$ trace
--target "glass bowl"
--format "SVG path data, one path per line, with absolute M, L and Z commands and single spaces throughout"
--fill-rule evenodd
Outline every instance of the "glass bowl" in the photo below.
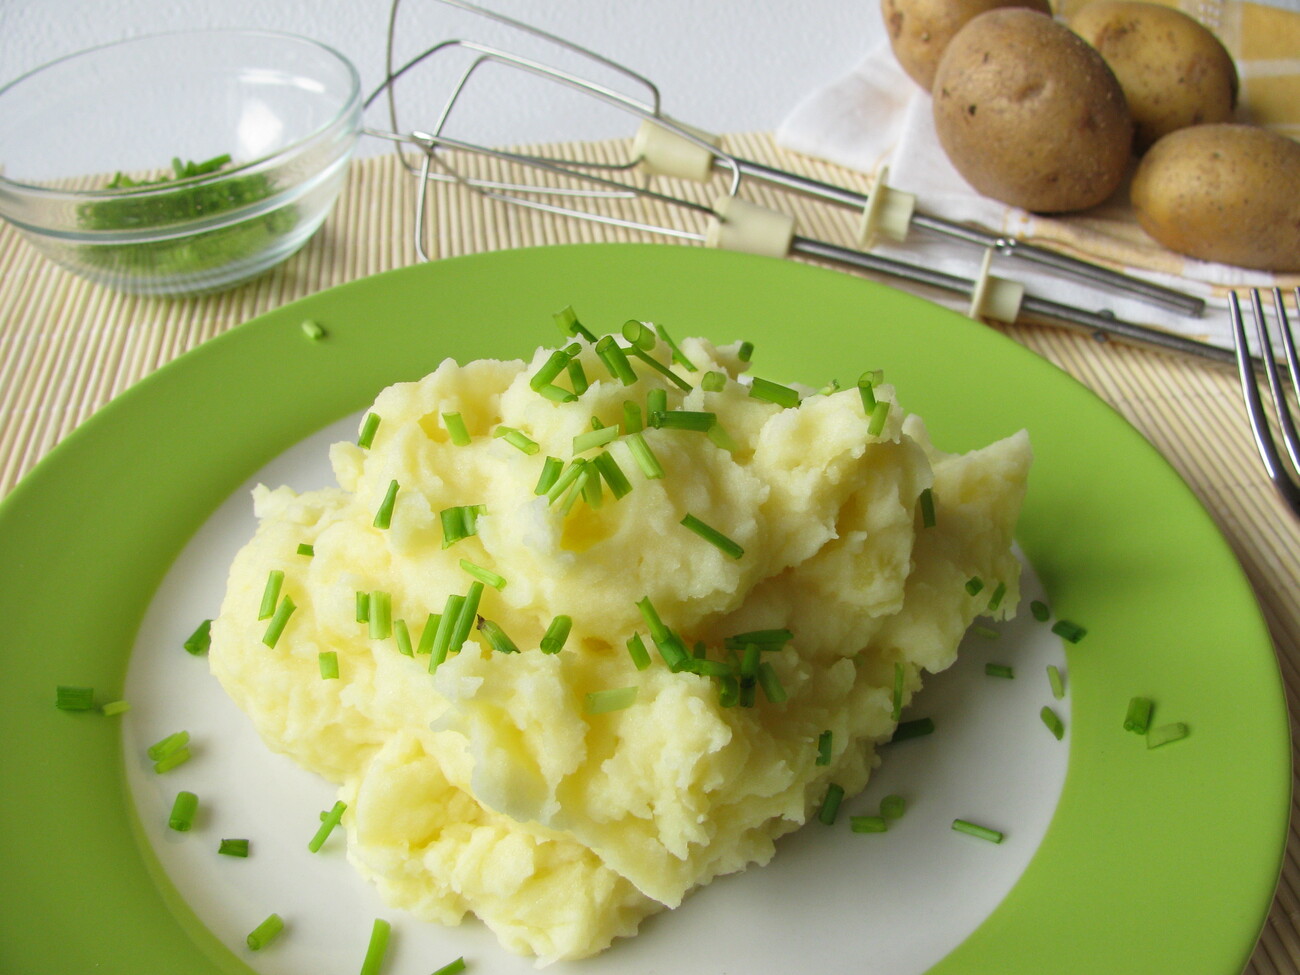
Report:
M 0 88 L 0 214 L 45 255 L 75 273 L 118 290 L 149 295 L 180 295 L 217 291 L 245 281 L 290 257 L 318 229 L 336 200 L 360 131 L 361 97 L 359 75 L 348 59 L 324 45 L 290 34 L 248 30 L 201 30 L 145 36 L 90 49 L 47 64 Z

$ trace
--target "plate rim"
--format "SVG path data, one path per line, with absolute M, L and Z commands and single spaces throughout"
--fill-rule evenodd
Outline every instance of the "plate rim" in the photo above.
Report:
M 490 277 L 505 270 L 537 278 L 548 268 L 608 272 L 637 268 L 719 279 L 763 278 L 807 282 L 864 304 L 881 303 L 916 314 L 928 329 L 941 329 L 962 346 L 986 344 L 1013 365 L 1012 372 L 1061 389 L 1067 402 L 1093 404 L 1085 409 L 1112 436 L 1120 436 L 1123 450 L 1140 458 L 1144 474 L 1158 481 L 1168 506 L 1191 520 L 1191 533 L 1214 569 L 1225 574 L 1216 583 L 1222 598 L 1232 601 L 1245 629 L 1236 635 L 1240 643 L 1266 649 L 1273 666 L 1273 702 L 1258 705 L 1260 723 L 1282 733 L 1267 761 L 1285 774 L 1271 796 L 1271 842 L 1255 844 L 1256 895 L 1250 923 L 1236 922 L 1236 947 L 1214 949 L 1196 942 L 1197 950 L 1230 955 L 1244 967 L 1265 920 L 1282 863 L 1290 808 L 1291 779 L 1285 696 L 1267 628 L 1253 593 L 1226 540 L 1177 472 L 1125 419 L 1082 383 L 1012 340 L 937 305 L 879 283 L 814 266 L 737 254 L 663 244 L 565 244 L 470 255 L 388 271 L 334 287 L 262 314 L 192 349 L 139 381 L 67 436 L 0 503 L 0 540 L 35 541 L 43 520 L 33 516 L 65 513 L 75 494 L 65 482 L 87 456 L 113 455 L 110 443 L 118 426 L 136 424 L 148 406 L 177 396 L 190 400 L 220 393 L 222 385 L 212 374 L 226 375 L 249 352 L 271 356 L 292 375 L 281 375 L 296 390 L 307 390 L 311 381 L 304 364 L 322 352 L 335 356 L 364 352 L 365 334 L 356 323 L 332 323 L 314 312 L 349 303 L 395 281 L 397 289 L 426 286 L 426 280 Z M 1064 875 L 1079 888 L 1070 896 L 1041 873 L 1060 869 L 1062 842 L 1068 845 L 1075 830 L 1065 798 L 1079 802 L 1076 768 L 1087 768 L 1086 750 L 1101 740 L 1099 725 L 1087 720 L 1071 729 L 1069 769 L 1058 812 L 1028 870 L 999 907 L 964 943 L 931 970 L 934 975 L 1009 970 L 1004 940 L 1027 926 L 1023 918 L 1034 913 L 1032 902 L 1055 890 L 1054 908 L 1099 898 L 1097 886 L 1113 878 L 1091 876 L 1083 864 L 1075 864 Z M 21 696 L 11 681 L 2 692 L 6 705 L 2 728 L 26 741 L 35 728 L 55 760 L 90 763 L 116 779 L 120 800 L 116 812 L 82 837 L 102 847 L 133 815 L 123 774 L 120 735 L 111 719 L 100 721 L 93 715 L 52 714 L 52 687 L 24 688 Z M 258 457 L 265 461 L 290 440 L 364 405 L 381 387 L 398 378 L 417 378 L 420 373 L 382 379 L 392 357 L 376 356 L 355 379 L 355 392 L 336 392 L 334 415 L 322 416 L 317 406 L 289 404 L 283 415 L 268 418 L 259 432 L 273 442 Z M 171 904 L 166 924 L 152 923 L 148 933 L 156 957 L 193 947 L 220 971 L 250 972 L 236 956 L 216 944 L 202 944 L 204 930 L 196 918 L 198 942 L 170 920 L 172 910 L 184 921 L 187 908 Z M 154 579 L 147 588 L 151 593 L 196 524 L 193 517 L 165 517 L 166 513 L 145 510 L 128 518 L 127 532 L 153 529 L 177 537 L 169 554 L 155 552 L 145 571 Z M 107 605 L 82 589 L 78 594 L 91 596 L 86 607 L 102 624 L 112 647 L 128 649 L 148 601 L 136 607 Z M 1066 943 L 1057 931 L 1024 931 L 1016 952 L 1027 967 L 1051 960 L 1058 970 L 1078 962 L 1061 954 Z M 68 669 L 74 660 L 87 674 L 109 686 L 124 679 L 126 659 L 60 649 L 59 662 Z M 132 843 L 135 869 L 128 897 L 155 908 L 167 901 L 165 889 L 149 871 L 144 852 Z M 1090 691 L 1093 642 L 1066 648 L 1076 712 L 1081 699 L 1073 691 L 1082 678 L 1086 716 L 1099 695 Z M 1193 716 L 1194 737 L 1151 756 L 1177 768 L 1187 767 L 1188 755 L 1200 752 L 1202 736 Z M 59 552 L 44 566 L 70 582 L 84 584 L 95 575 L 76 565 L 73 552 Z M 190 506 L 212 511 L 241 479 L 228 471 L 223 486 L 204 485 Z M 162 487 L 129 483 L 104 489 L 120 506 L 129 496 L 145 503 Z M 315 315 L 326 326 L 327 336 L 314 348 L 298 328 L 304 317 Z M 33 567 L 32 551 L 0 573 L 0 580 L 17 581 Z M 84 800 L 85 792 L 65 783 L 42 794 L 64 801 Z M 0 585 L 0 612 L 10 616 L 26 607 Z M 131 857 L 118 850 L 102 865 L 108 872 L 132 869 Z M 131 969 L 146 948 L 130 948 L 116 938 L 116 949 Z M 36 760 L 24 760 L 6 772 L 6 778 L 36 775 Z M 44 636 L 29 619 L 14 638 L 40 643 Z M 1088 814 L 1108 824 L 1106 805 L 1093 798 L 1083 804 Z M 35 864 L 25 862 L 16 879 L 40 884 Z M 1064 578 L 1064 607 L 1074 607 L 1077 587 Z M 90 925 L 95 937 L 113 941 L 111 925 Z M 10 832 L 12 812 L 0 811 L 0 838 Z M 43 904 L 42 897 L 19 901 L 10 894 L 14 909 Z M 78 511 L 73 526 L 86 530 L 89 511 Z M 153 444 L 154 459 L 166 462 L 164 444 Z M 1167 512 L 1155 511 L 1149 515 L 1156 524 L 1170 520 Z M 903 405 L 910 404 L 909 383 L 902 382 Z M 1117 915 L 1111 919 L 1121 928 L 1134 923 Z M 553 336 L 542 330 L 535 344 L 550 342 Z M 1 848 L 11 853 L 12 840 L 0 839 Z M 1108 755 L 1120 746 L 1106 737 Z M 65 875 L 71 866 L 64 862 L 56 872 Z M 140 445 L 147 460 L 152 445 Z M 466 344 L 465 336 L 447 345 Z M 146 877 L 153 889 L 140 887 Z

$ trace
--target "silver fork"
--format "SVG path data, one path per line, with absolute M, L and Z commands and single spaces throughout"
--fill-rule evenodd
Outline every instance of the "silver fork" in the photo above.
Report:
M 1258 345 L 1258 357 L 1252 357 L 1248 345 L 1239 296 L 1234 292 L 1229 294 L 1229 308 L 1239 375 L 1246 408 L 1255 441 L 1266 471 L 1283 499 L 1293 512 L 1300 518 L 1300 437 L 1271 337 L 1260 291 L 1252 288 L 1249 295 Z M 1272 288 L 1272 300 L 1282 352 L 1289 370 L 1292 390 L 1300 394 L 1300 365 L 1297 360 L 1296 341 L 1291 329 L 1281 289 Z M 1266 378 L 1273 403 L 1277 429 L 1285 449 L 1285 458 L 1278 447 L 1272 432 L 1261 386 L 1260 371 Z M 1296 287 L 1296 301 L 1300 308 L 1300 287 Z

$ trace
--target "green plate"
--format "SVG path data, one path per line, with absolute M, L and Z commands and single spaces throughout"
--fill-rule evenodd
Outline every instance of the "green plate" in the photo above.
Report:
M 54 709 L 58 684 L 94 686 L 105 700 L 121 689 L 137 628 L 157 586 L 188 539 L 244 479 L 304 436 L 367 405 L 384 385 L 423 376 L 443 358 L 520 357 L 554 338 L 550 312 L 573 303 L 585 321 L 611 328 L 631 317 L 663 322 L 676 334 L 754 340 L 770 373 L 814 385 L 880 366 L 899 387 L 905 406 L 925 417 L 940 448 L 963 450 L 1028 427 L 1037 457 L 1018 539 L 1060 615 L 1087 623 L 1088 636 L 1068 651 L 1071 697 L 1068 773 L 1055 816 L 1023 875 L 991 915 L 931 971 L 937 975 L 1130 972 L 1222 975 L 1245 966 L 1270 906 L 1285 844 L 1291 776 L 1287 711 L 1272 646 L 1247 582 L 1217 529 L 1169 465 L 1121 418 L 1061 371 L 988 329 L 909 295 L 836 272 L 733 253 L 657 245 L 586 245 L 494 253 L 408 268 L 342 286 L 274 311 L 203 345 L 139 383 L 71 434 L 0 504 L 1 733 L 6 744 L 0 779 L 0 856 L 5 876 L 0 969 L 6 973 L 208 973 L 241 967 L 174 899 L 136 838 L 117 721 Z M 1152 751 L 1120 726 L 1133 695 L 1156 698 L 1161 719 L 1188 722 L 1189 738 Z M 311 343 L 299 328 L 308 317 L 326 326 L 327 338 Z

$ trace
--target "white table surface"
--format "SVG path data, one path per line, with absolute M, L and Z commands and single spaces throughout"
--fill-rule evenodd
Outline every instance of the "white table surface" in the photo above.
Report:
M 602 0 L 488 0 L 493 9 L 587 46 L 642 73 L 660 88 L 665 112 L 680 120 L 716 133 L 773 130 L 803 95 L 840 76 L 884 37 L 877 0 L 641 0 L 637 4 Z M 0 84 L 52 60 L 91 46 L 141 34 L 204 27 L 250 27 L 299 33 L 334 47 L 355 63 L 367 94 L 383 80 L 389 0 L 222 0 L 216 4 L 184 0 L 120 0 L 94 4 L 81 0 L 0 0 Z M 621 114 L 592 112 L 587 99 L 554 99 L 555 86 L 522 81 L 518 72 L 484 72 L 474 85 L 487 110 L 465 102 L 455 135 L 490 145 L 616 137 L 630 134 L 636 126 Z M 404 60 L 434 43 L 454 38 L 467 39 L 561 64 L 563 59 L 527 46 L 526 41 L 434 0 L 407 0 L 399 9 L 397 59 Z M 427 77 L 409 76 L 399 94 L 403 103 L 441 105 L 449 87 L 430 70 Z M 418 127 L 423 120 L 414 112 L 400 117 L 404 130 Z M 362 140 L 363 153 L 386 149 L 378 140 Z

